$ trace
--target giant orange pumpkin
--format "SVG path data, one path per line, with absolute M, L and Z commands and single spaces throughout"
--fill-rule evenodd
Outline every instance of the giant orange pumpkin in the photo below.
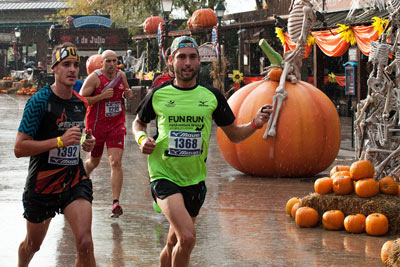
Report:
M 213 26 L 217 25 L 218 21 L 218 19 L 216 16 L 215 12 L 210 8 L 203 8 L 205 9 L 201 9 L 194 11 L 193 15 L 188 19 L 187 26 L 189 30 L 196 29 L 213 27 Z
M 157 33 L 160 22 L 163 26 L 165 23 L 165 22 L 163 18 L 159 16 L 151 16 L 146 19 L 143 24 L 143 28 L 144 32 L 148 34 Z
M 243 142 L 236 144 L 230 141 L 219 127 L 217 131 L 217 141 L 221 152 L 226 161 L 234 168 L 246 174 L 271 177 L 276 176 L 287 177 L 312 176 L 326 169 L 331 165 L 338 153 L 341 139 L 340 132 L 340 120 L 335 107 L 329 98 L 321 91 L 309 83 L 300 81 L 296 85 L 286 81 L 286 89 L 288 96 L 283 103 L 279 115 L 275 138 L 270 137 L 263 139 L 264 134 L 267 124 Z M 236 117 L 236 123 L 241 124 L 250 122 L 261 106 L 272 102 L 278 82 L 264 80 L 249 84 L 236 92 L 229 98 L 228 102 Z
M 97 54 L 90 56 L 86 62 L 86 66 L 87 74 L 90 75 L 94 70 L 102 68 L 102 58 L 101 54 Z

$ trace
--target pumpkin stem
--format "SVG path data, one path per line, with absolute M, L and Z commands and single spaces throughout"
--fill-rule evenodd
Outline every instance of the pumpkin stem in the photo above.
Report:
M 282 56 L 271 47 L 265 39 L 261 39 L 259 42 L 259 45 L 262 50 L 264 53 L 268 58 L 271 63 L 271 65 L 277 66 L 281 66 L 281 64 L 283 60 Z

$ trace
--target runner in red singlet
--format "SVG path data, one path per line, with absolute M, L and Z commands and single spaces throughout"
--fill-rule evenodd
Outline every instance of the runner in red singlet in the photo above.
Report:
M 121 162 L 123 154 L 126 131 L 125 122 L 125 114 L 123 108 L 123 98 L 130 98 L 134 95 L 130 89 L 124 72 L 118 70 L 116 67 L 118 61 L 116 53 L 111 50 L 107 50 L 102 53 L 102 68 L 97 70 L 90 74 L 83 84 L 80 94 L 88 100 L 89 105 L 87 116 L 87 129 L 91 129 L 96 139 L 96 145 L 84 165 L 88 176 L 99 165 L 105 144 L 106 144 L 108 157 L 111 169 L 111 184 L 113 199 L 113 204 L 111 212 L 111 217 L 119 217 L 123 212 L 122 208 L 119 201 L 123 180 L 123 174 Z

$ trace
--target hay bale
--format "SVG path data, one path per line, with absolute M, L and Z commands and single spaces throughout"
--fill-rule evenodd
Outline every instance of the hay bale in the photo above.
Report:
M 382 213 L 388 218 L 389 224 L 389 233 L 392 234 L 400 233 L 400 196 L 393 196 L 382 194 L 378 194 L 377 196 L 369 198 L 359 198 L 356 194 L 344 195 L 335 195 L 334 193 L 321 195 L 316 193 L 312 193 L 301 199 L 301 206 L 308 206 L 316 209 L 321 217 L 325 211 L 337 209 L 342 211 L 346 215 L 361 213 L 367 216 L 372 213 Z
M 391 247 L 388 255 L 387 264 L 385 264 L 389 266 L 400 267 L 400 239 L 396 239 L 398 240 L 395 240 Z
M 13 81 L 7 80 L 0 80 L 0 88 L 1 90 L 5 90 L 9 89 L 12 85 Z

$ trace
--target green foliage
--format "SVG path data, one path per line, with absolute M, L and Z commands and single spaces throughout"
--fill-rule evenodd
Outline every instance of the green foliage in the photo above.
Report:
M 140 33 L 142 29 L 141 26 L 145 19 L 150 16 L 161 15 L 161 10 L 160 1 L 154 0 L 68 0 L 67 3 L 70 8 L 60 10 L 54 15 L 48 18 L 50 21 L 56 21 L 61 24 L 66 24 L 66 17 L 73 15 L 110 15 L 115 27 L 128 28 L 130 33 L 135 34 Z M 214 9 L 219 0 L 175 0 L 173 8 L 182 8 L 184 13 L 187 18 L 196 10 L 202 8 L 200 7 Z

